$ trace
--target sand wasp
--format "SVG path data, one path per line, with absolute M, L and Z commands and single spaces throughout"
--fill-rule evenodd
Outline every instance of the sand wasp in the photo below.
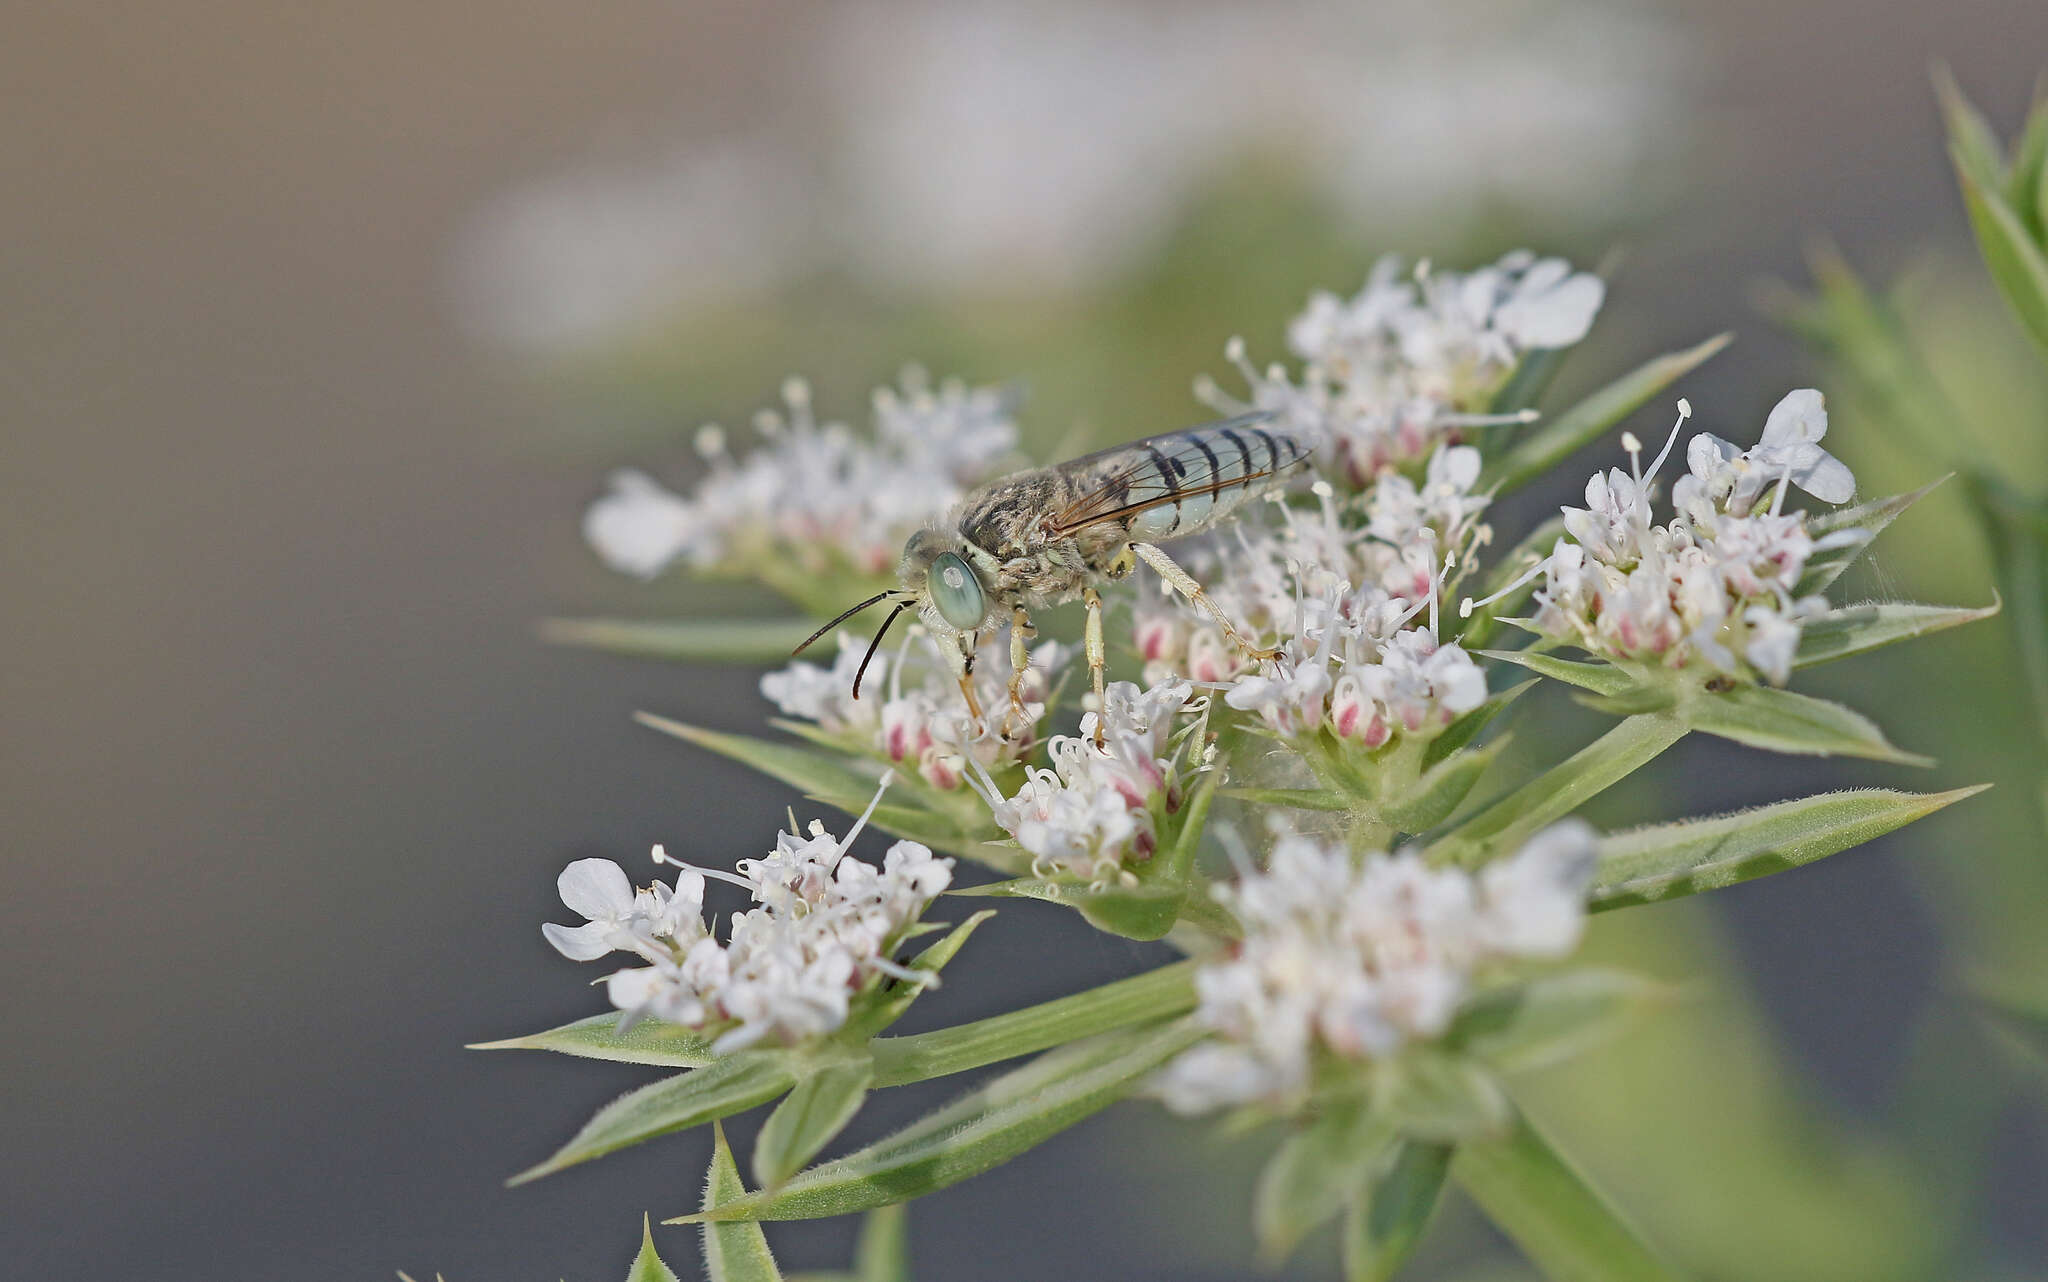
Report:
M 1307 460 L 1311 448 L 1297 437 L 1268 426 L 1270 413 L 1254 413 L 1140 440 L 1055 465 L 1005 476 L 974 490 L 943 518 L 909 537 L 899 566 L 900 584 L 847 609 L 796 648 L 799 653 L 843 621 L 884 600 L 894 604 L 855 675 L 853 694 L 858 697 L 861 676 L 891 624 L 904 610 L 916 607 L 957 678 L 970 711 L 980 725 L 987 725 L 970 679 L 976 638 L 1010 615 L 1010 715 L 1020 715 L 1030 611 L 1082 598 L 1087 608 L 1085 648 L 1098 708 L 1105 684 L 1101 583 L 1125 578 L 1142 559 L 1170 586 L 1215 618 L 1231 641 L 1255 659 L 1278 656 L 1256 646 L 1214 606 L 1197 582 L 1156 545 L 1159 541 L 1196 535 L 1212 529 L 1252 498 L 1270 491 Z

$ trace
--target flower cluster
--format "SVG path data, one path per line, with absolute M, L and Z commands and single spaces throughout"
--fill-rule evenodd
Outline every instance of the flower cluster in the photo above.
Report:
M 1851 499 L 1855 482 L 1847 467 L 1820 447 L 1828 423 L 1821 393 L 1804 388 L 1787 395 L 1773 408 L 1758 444 L 1745 451 L 1714 435 L 1699 433 L 1687 445 L 1688 472 L 1672 487 L 1673 520 L 1652 524 L 1652 483 L 1679 430 L 1645 474 L 1640 467 L 1640 446 L 1627 438 L 1635 465 L 1629 474 L 1616 469 L 1590 478 L 1584 508 L 1564 508 L 1565 537 L 1537 568 L 1545 576 L 1534 625 L 1541 633 L 1611 659 L 1683 669 L 1698 659 L 1717 672 L 1746 679 L 1754 672 L 1782 685 L 1789 675 L 1805 621 L 1827 608 L 1823 597 L 1795 595 L 1811 554 L 1865 539 L 1863 531 L 1843 531 L 1816 539 L 1808 530 L 1804 512 L 1781 510 L 1787 489 L 1796 486 L 1831 504 Z M 1758 499 L 1775 486 L 1769 508 L 1757 510 Z M 1681 402 L 1680 427 L 1691 411 Z
M 1168 1106 L 1186 1114 L 1254 1102 L 1284 1108 L 1307 1094 L 1318 1059 L 1370 1060 L 1393 1056 L 1410 1042 L 1438 1037 L 1449 1027 L 1478 972 L 1506 962 L 1563 957 L 1579 943 L 1595 855 L 1592 830 L 1576 819 L 1545 829 L 1514 854 L 1474 872 L 1430 866 L 1416 850 L 1357 856 L 1300 834 L 1280 836 L 1265 868 L 1215 892 L 1245 928 L 1244 940 L 1225 958 L 1197 971 L 1198 1021 L 1215 1035 L 1170 1063 L 1155 1087 Z
M 1179 716 L 1206 710 L 1186 680 L 1168 680 L 1144 690 L 1129 682 L 1112 683 L 1105 688 L 1103 709 L 1083 715 L 1078 736 L 1054 736 L 1047 745 L 1052 768 L 1031 768 L 1018 792 L 1006 798 L 986 772 L 977 781 L 996 821 L 1032 858 L 1034 872 L 1041 877 L 1068 876 L 1101 885 L 1125 872 L 1127 861 L 1148 859 L 1158 847 L 1161 820 L 1180 809 L 1188 776 L 1200 766 L 1202 723 L 1176 737 Z
M 842 423 L 817 423 L 806 383 L 792 378 L 782 389 L 787 413 L 764 411 L 755 421 L 764 443 L 746 456 L 734 458 L 716 426 L 700 430 L 697 443 L 711 470 L 688 498 L 674 494 L 642 472 L 615 473 L 611 491 L 590 506 L 583 521 L 586 539 L 608 566 L 625 573 L 650 578 L 681 558 L 697 568 L 739 572 L 749 567 L 786 565 L 814 574 L 843 569 L 874 576 L 892 568 L 908 533 L 959 498 L 966 488 L 990 476 L 1017 445 L 1012 399 L 1004 390 L 949 381 L 932 388 L 921 370 L 904 372 L 900 389 L 880 388 L 873 394 L 873 435 L 862 438 Z
M 1518 251 L 1472 273 L 1435 272 L 1426 263 L 1406 274 L 1398 257 L 1385 256 L 1376 264 L 1360 292 L 1348 299 L 1318 291 L 1288 328 L 1288 346 L 1304 363 L 1298 380 L 1276 363 L 1262 373 L 1249 363 L 1241 340 L 1233 340 L 1227 354 L 1248 383 L 1251 401 L 1243 403 L 1204 381 L 1197 394 L 1225 413 L 1254 408 L 1274 411 L 1282 425 L 1314 443 L 1324 473 L 1354 489 L 1369 487 L 1387 467 L 1409 468 L 1467 428 L 1523 420 L 1523 415 L 1491 415 L 1491 401 L 1526 352 L 1570 346 L 1584 338 L 1605 297 L 1599 277 L 1574 270 L 1564 260 Z
M 1313 735 L 1326 725 L 1339 737 L 1376 749 L 1398 732 L 1425 737 L 1487 698 L 1483 672 L 1458 645 L 1439 645 L 1433 614 L 1426 627 L 1410 624 L 1437 604 L 1449 574 L 1469 568 L 1492 531 L 1478 520 L 1488 499 L 1475 493 L 1480 457 L 1470 446 L 1447 446 L 1432 455 L 1420 485 L 1400 473 L 1385 472 L 1368 492 L 1339 503 L 1327 485 L 1318 485 L 1319 507 L 1313 513 L 1283 508 L 1280 523 L 1224 546 L 1202 562 L 1210 572 L 1212 600 L 1256 640 L 1283 653 L 1280 659 L 1251 670 L 1217 625 L 1194 618 L 1162 598 L 1140 605 L 1135 639 L 1149 679 L 1174 674 L 1225 686 L 1228 706 L 1257 713 L 1269 728 L 1288 736 Z
M 922 632 L 914 627 L 892 658 L 878 654 L 869 664 L 860 699 L 852 691 L 866 646 L 842 633 L 838 658 L 830 668 L 799 661 L 762 677 L 760 691 L 787 716 L 807 721 L 851 749 L 911 769 L 935 787 L 950 790 L 961 787 L 971 759 L 981 769 L 997 770 L 1027 758 L 1036 746 L 1051 694 L 1051 683 L 1072 658 L 1074 647 L 1048 641 L 1033 648 L 1020 690 L 1021 713 L 1009 707 L 1008 628 L 997 629 L 978 649 L 973 678 L 977 699 L 987 715 L 981 724 L 972 716 L 953 676 L 930 647 L 912 644 Z
M 608 997 L 621 1010 L 697 1029 L 721 1030 L 713 1047 L 719 1054 L 771 1038 L 788 1044 L 825 1035 L 845 1024 L 853 994 L 876 975 L 919 978 L 890 959 L 928 904 L 950 884 L 952 863 L 915 842 L 899 841 L 889 848 L 880 868 L 846 855 L 865 822 L 865 814 L 842 840 L 835 840 L 815 821 L 807 838 L 783 831 L 769 856 L 737 863 L 737 875 L 682 866 L 672 887 L 658 883 L 636 892 L 618 863 L 588 858 L 570 863 L 557 882 L 564 903 L 587 920 L 583 926 L 543 925 L 546 940 L 570 960 L 591 961 L 615 952 L 632 953 L 649 964 L 617 971 L 607 979 Z M 707 876 L 735 882 L 748 890 L 757 906 L 732 916 L 727 941 L 718 941 L 702 911 Z M 657 845 L 655 862 L 671 862 Z

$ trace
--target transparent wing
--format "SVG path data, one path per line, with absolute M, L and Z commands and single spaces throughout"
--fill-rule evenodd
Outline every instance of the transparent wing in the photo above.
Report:
M 1254 413 L 1178 431 L 1105 450 L 1062 465 L 1061 471 L 1094 475 L 1089 491 L 1051 516 L 1049 524 L 1053 534 L 1064 537 L 1091 525 L 1133 517 L 1171 504 L 1199 510 L 1199 518 L 1183 522 L 1177 533 L 1192 533 L 1200 518 L 1217 509 L 1224 500 L 1274 478 L 1303 461 L 1310 452 L 1298 439 L 1265 426 L 1271 413 Z

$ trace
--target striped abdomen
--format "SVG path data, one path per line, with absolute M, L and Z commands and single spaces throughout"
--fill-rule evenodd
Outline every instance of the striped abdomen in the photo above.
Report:
M 1311 453 L 1302 441 L 1266 425 L 1267 415 L 1252 414 L 1150 438 L 1060 465 L 1056 470 L 1087 487 L 1085 492 L 1049 521 L 1051 533 L 1064 536 L 1105 521 L 1118 521 L 1134 540 L 1155 541 L 1192 535 L 1210 528 L 1245 502 L 1280 482 Z

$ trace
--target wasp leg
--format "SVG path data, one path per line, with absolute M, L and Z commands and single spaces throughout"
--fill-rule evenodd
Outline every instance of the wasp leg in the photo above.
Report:
M 960 689 L 978 735 L 987 723 L 972 684 L 973 655 L 963 650 L 955 636 L 941 631 L 934 634 L 933 639 L 942 656 L 955 671 Z
M 1025 608 L 1014 605 L 1010 638 L 1010 652 L 1011 672 L 1008 687 L 1009 707 L 1003 724 L 1003 738 L 1007 740 L 1029 726 L 1029 720 L 1024 707 L 1021 690 L 1028 666 L 1027 640 L 1031 634 L 1031 627 Z
M 1248 656 L 1256 660 L 1279 659 L 1282 651 L 1255 646 L 1214 603 L 1192 577 L 1157 546 L 1145 543 L 1132 543 L 1133 550 L 1170 585 L 1216 621 L 1228 639 Z
M 1098 748 L 1104 747 L 1105 693 L 1105 653 L 1102 618 L 1103 607 L 1099 593 L 1092 586 L 1084 589 L 1084 602 L 1086 611 L 1085 650 L 1095 697 L 1096 721 L 1094 740 Z

